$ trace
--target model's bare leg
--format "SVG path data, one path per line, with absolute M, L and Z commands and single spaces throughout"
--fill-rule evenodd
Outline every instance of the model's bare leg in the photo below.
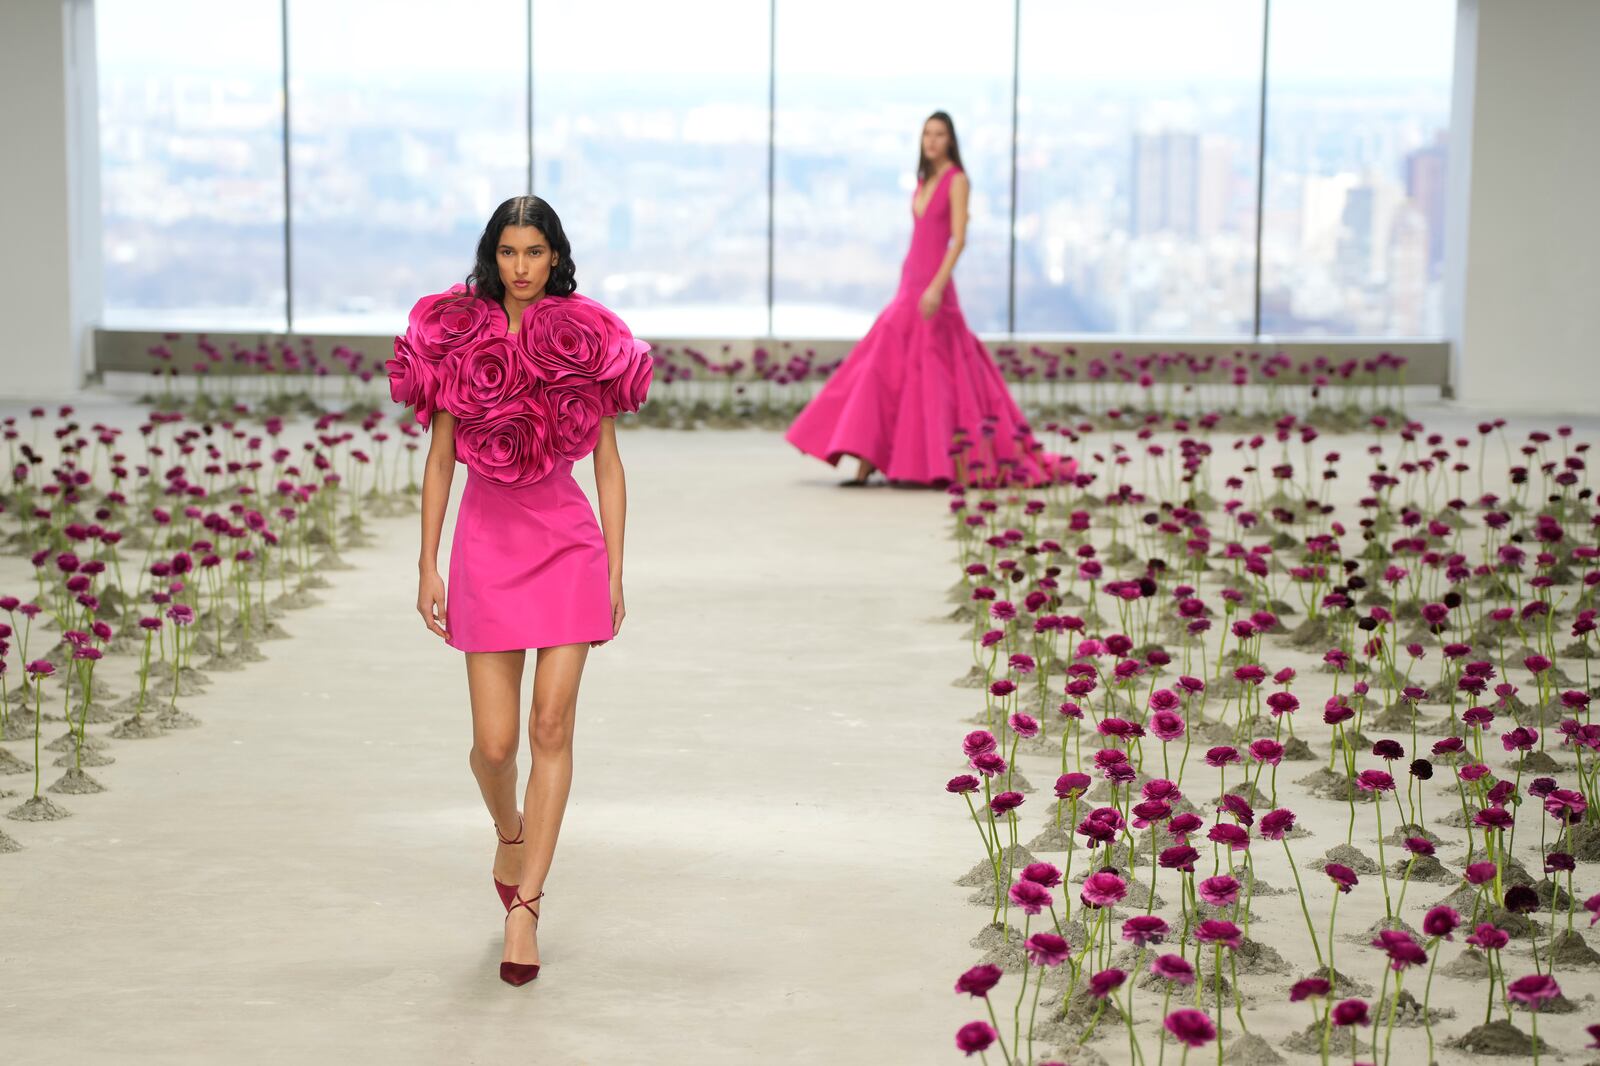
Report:
M 526 653 L 522 650 L 490 653 L 465 653 L 473 723 L 473 744 L 468 760 L 494 824 L 507 840 L 518 838 L 517 776 L 518 728 L 521 683 Z M 504 883 L 515 884 L 521 870 L 524 845 L 497 844 L 492 876 Z
M 532 709 L 528 724 L 533 766 L 526 790 L 524 808 L 526 844 L 519 881 L 521 898 L 527 900 L 539 895 L 550 868 L 571 785 L 573 770 L 573 739 L 576 705 L 582 672 L 589 649 L 586 643 L 538 649 L 537 655 Z M 504 961 L 532 964 L 540 963 L 533 919 L 527 908 L 513 907 L 505 926 Z M 542 902 L 534 904 L 534 912 L 542 910 Z
M 846 486 L 857 486 L 866 484 L 868 477 L 876 468 L 870 461 L 862 457 L 858 457 L 858 468 L 855 477 L 839 484 Z

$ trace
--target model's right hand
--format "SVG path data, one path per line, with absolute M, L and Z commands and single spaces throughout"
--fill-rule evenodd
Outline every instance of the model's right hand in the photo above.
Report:
M 443 578 L 436 572 L 422 575 L 419 581 L 417 608 L 429 630 L 443 639 L 448 638 L 446 611 L 445 613 L 446 592 Z

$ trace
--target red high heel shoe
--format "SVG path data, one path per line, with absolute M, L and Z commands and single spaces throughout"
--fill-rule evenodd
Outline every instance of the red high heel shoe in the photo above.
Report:
M 512 904 L 512 898 L 516 895 L 517 885 L 510 885 L 500 882 L 497 878 L 493 878 L 497 893 L 508 913 Z M 502 844 L 509 845 L 524 843 L 523 835 L 524 825 L 523 817 L 519 811 L 519 831 L 515 840 L 508 840 L 499 832 L 497 822 L 495 826 L 497 837 Z
M 502 961 L 499 970 L 501 980 L 516 986 L 520 986 L 536 978 L 540 969 L 540 964 L 526 964 Z M 539 912 L 534 910 L 531 905 L 546 894 L 542 891 L 530 900 L 523 900 L 519 894 L 515 894 L 515 902 L 507 909 L 507 920 L 511 911 L 519 907 L 525 907 L 533 916 L 536 929 L 539 918 Z

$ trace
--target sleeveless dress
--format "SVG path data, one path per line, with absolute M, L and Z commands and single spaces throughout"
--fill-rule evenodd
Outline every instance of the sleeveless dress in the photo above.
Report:
M 601 418 L 638 409 L 648 391 L 653 367 L 648 345 L 636 339 L 613 313 L 583 296 L 545 297 L 527 309 L 520 332 L 512 336 L 498 308 L 456 287 L 449 293 L 424 298 L 413 311 L 407 335 L 396 338 L 396 356 L 387 362 L 393 399 L 416 408 L 418 422 L 429 426 L 435 409 L 454 413 L 457 459 L 468 467 L 451 544 L 445 611 L 449 646 L 464 652 L 489 652 L 607 641 L 613 637 L 607 549 L 594 511 L 572 474 L 573 462 L 594 450 Z
M 1073 461 L 1043 452 L 987 350 L 964 321 L 953 277 L 945 286 L 941 304 L 930 318 L 923 317 L 917 303 L 942 264 L 952 234 L 949 186 L 959 167 L 949 166 L 939 180 L 920 218 L 916 214 L 916 191 L 912 196 L 913 229 L 897 292 L 867 332 L 789 427 L 785 438 L 802 451 L 835 465 L 845 454 L 867 459 L 890 480 L 940 485 L 957 479 L 958 469 L 968 484 L 1043 484 L 1070 473 Z

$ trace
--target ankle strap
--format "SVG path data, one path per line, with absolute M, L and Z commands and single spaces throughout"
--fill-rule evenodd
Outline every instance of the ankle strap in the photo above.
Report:
M 507 912 L 509 917 L 510 911 L 520 906 L 528 910 L 537 924 L 539 917 L 539 912 L 534 910 L 531 905 L 543 897 L 545 893 L 542 889 L 538 894 L 531 898 L 525 900 L 520 896 L 520 892 L 514 893 L 514 901 Z
M 522 814 L 519 811 L 519 830 L 516 839 L 510 840 L 506 839 L 500 832 L 497 823 L 495 823 L 495 830 L 500 843 L 507 845 L 523 843 L 523 836 L 524 822 Z

